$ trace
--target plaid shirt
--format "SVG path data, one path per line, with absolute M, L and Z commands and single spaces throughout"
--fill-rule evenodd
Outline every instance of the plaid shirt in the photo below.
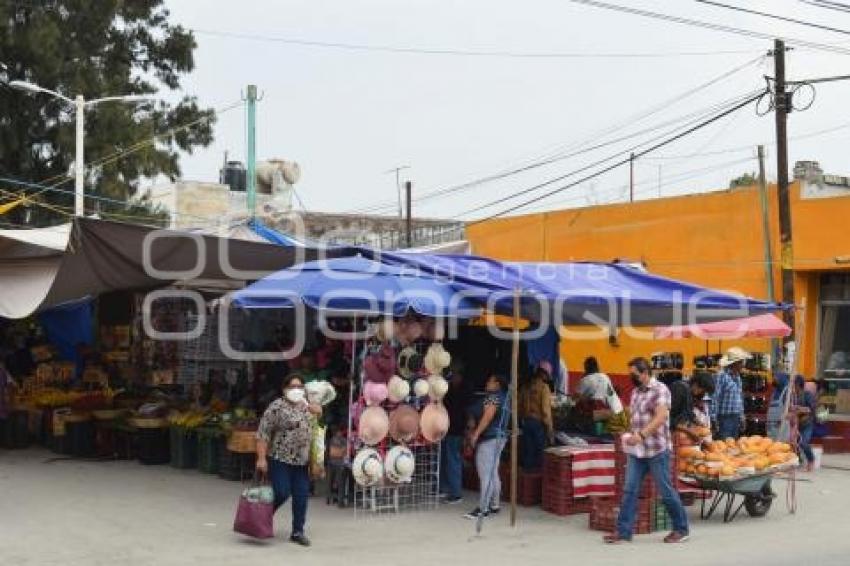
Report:
M 652 377 L 647 386 L 634 389 L 631 398 L 631 430 L 635 433 L 645 429 L 653 418 L 658 407 L 663 406 L 669 410 L 671 403 L 671 395 L 669 390 L 665 385 Z M 667 423 L 658 427 L 654 433 L 646 437 L 642 443 L 634 447 L 633 451 L 634 455 L 640 458 L 651 458 L 663 452 L 671 449 L 671 440 L 668 416 Z
M 733 415 L 738 416 L 744 414 L 742 384 L 740 375 L 733 375 L 727 370 L 722 370 L 716 377 L 715 391 L 712 400 L 711 409 L 712 417 L 716 419 L 719 416 L 728 416 Z

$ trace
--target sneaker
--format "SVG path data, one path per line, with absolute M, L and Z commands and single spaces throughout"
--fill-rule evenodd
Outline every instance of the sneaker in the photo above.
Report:
M 303 534 L 292 534 L 289 540 L 294 543 L 304 547 L 310 547 L 311 543 L 309 539 Z
M 501 507 L 497 506 L 493 507 L 492 505 L 489 509 L 488 515 L 496 515 L 500 513 Z
M 451 497 L 453 496 L 448 496 L 443 500 L 445 504 L 452 505 L 460 503 L 463 501 L 463 497 L 459 496 Z
M 609 544 L 613 544 L 630 543 L 632 539 L 621 538 L 618 533 L 612 533 L 604 536 L 603 539 L 604 543 Z
M 689 534 L 685 533 L 681 533 L 673 531 L 664 538 L 663 541 L 665 543 L 681 543 L 689 540 Z
M 489 512 L 483 512 L 479 509 L 481 508 L 477 508 L 472 511 L 464 515 L 464 517 L 471 520 L 475 520 L 482 516 L 482 514 L 485 519 L 489 514 Z

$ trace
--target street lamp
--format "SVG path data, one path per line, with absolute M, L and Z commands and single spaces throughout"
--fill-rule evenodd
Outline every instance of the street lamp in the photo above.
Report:
M 143 95 L 112 96 L 86 101 L 81 94 L 72 99 L 57 92 L 25 81 L 14 80 L 7 83 L 11 88 L 32 93 L 45 93 L 74 106 L 76 123 L 75 160 L 75 216 L 84 216 L 84 122 L 85 118 L 84 113 L 86 107 L 90 107 L 105 102 L 117 101 L 124 102 L 134 102 L 150 100 L 154 97 Z

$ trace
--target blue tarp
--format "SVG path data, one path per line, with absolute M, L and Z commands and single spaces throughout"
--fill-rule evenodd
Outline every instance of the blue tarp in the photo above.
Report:
M 62 359 L 75 362 L 80 367 L 80 361 L 77 346 L 81 344 L 92 345 L 94 340 L 93 333 L 93 302 L 88 299 L 57 306 L 38 313 L 38 320 L 45 332 L 50 343 L 55 346 L 59 355 Z
M 235 304 L 244 308 L 292 308 L 297 300 L 312 308 L 340 312 L 355 312 L 401 316 L 411 311 L 427 316 L 470 318 L 480 314 L 480 309 L 475 301 L 457 296 L 457 288 L 449 282 L 403 267 L 393 266 L 359 256 L 309 262 L 279 271 L 233 294 Z
M 283 246 L 294 247 L 310 247 L 317 248 L 324 247 L 313 242 L 306 243 L 288 235 L 270 228 L 259 220 L 255 218 L 249 221 L 248 226 L 252 231 L 270 243 Z

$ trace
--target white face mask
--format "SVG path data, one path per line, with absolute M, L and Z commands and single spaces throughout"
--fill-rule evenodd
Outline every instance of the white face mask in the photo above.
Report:
M 305 391 L 302 389 L 290 389 L 285 392 L 285 396 L 287 400 L 293 403 L 299 403 L 305 400 Z

